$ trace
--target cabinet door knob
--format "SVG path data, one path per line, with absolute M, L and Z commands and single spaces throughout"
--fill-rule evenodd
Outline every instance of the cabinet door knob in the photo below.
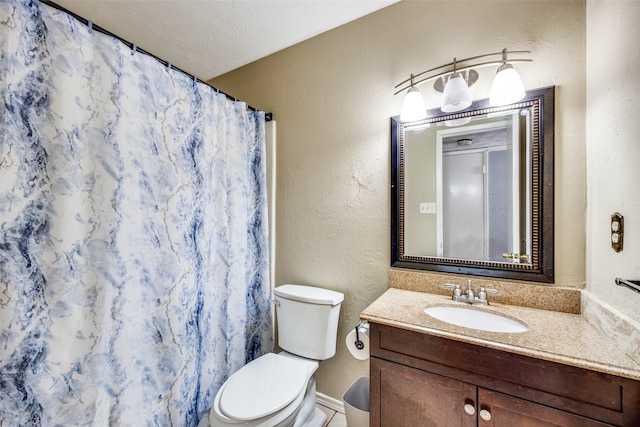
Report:
M 491 412 L 485 409 L 482 409 L 479 414 L 481 419 L 485 421 L 490 421 L 492 417 Z
M 474 415 L 476 411 L 475 410 L 475 406 L 471 404 L 468 403 L 464 405 L 464 411 L 469 415 Z

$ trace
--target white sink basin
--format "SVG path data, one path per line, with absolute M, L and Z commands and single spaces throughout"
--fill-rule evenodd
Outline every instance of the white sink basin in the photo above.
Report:
M 455 325 L 473 329 L 493 332 L 512 333 L 517 333 L 524 332 L 528 330 L 527 326 L 517 321 L 499 314 L 495 313 L 463 306 L 434 306 L 424 310 L 426 314 L 439 320 Z

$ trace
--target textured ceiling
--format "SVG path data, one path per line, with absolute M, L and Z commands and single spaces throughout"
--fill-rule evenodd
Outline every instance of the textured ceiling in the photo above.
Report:
M 208 80 L 319 34 L 373 12 L 399 0 L 199 0 L 146 1 L 92 0 L 54 0 L 57 4 L 153 54 L 202 80 Z

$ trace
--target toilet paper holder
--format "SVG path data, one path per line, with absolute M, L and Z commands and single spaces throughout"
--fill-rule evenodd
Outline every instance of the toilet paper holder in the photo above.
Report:
M 359 333 L 359 328 L 363 325 L 363 321 L 361 319 L 355 327 L 356 338 L 355 342 L 355 346 L 358 350 L 362 350 L 365 346 L 364 342 L 360 339 Z

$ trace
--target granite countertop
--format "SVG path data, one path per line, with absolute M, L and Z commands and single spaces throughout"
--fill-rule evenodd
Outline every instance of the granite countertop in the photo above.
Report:
M 489 332 L 456 326 L 436 319 L 426 314 L 423 309 L 431 306 L 446 305 L 466 305 L 463 303 L 453 302 L 449 296 L 390 288 L 360 314 L 361 319 L 381 324 L 469 343 L 578 367 L 628 378 L 640 380 L 640 365 L 615 346 L 606 336 L 594 328 L 581 315 L 495 303 L 477 309 L 497 312 L 508 317 L 514 318 L 527 325 L 528 331 L 520 333 L 503 333 Z

